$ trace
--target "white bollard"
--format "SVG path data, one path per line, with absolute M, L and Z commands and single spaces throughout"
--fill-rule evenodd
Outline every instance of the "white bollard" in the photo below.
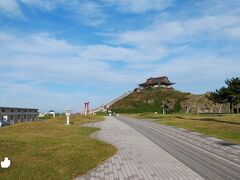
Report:
M 70 125 L 70 119 L 68 114 L 67 116 L 67 124 L 65 125 Z
M 71 125 L 70 122 L 70 115 L 71 109 L 67 108 L 66 110 L 65 108 L 66 121 L 67 121 L 65 125 Z

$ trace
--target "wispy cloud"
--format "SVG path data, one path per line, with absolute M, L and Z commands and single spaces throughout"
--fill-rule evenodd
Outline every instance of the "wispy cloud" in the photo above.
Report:
M 116 5 L 119 11 L 126 13 L 143 13 L 149 11 L 161 11 L 172 5 L 173 1 L 171 0 L 137 0 L 139 1 L 133 0 L 105 0 L 103 1 L 114 5 Z
M 219 77 L 224 75 L 221 67 L 231 63 L 233 65 L 228 67 L 231 74 L 236 74 L 238 68 L 235 64 L 235 58 L 228 55 L 223 59 L 215 52 L 210 53 L 204 49 L 197 49 L 187 48 L 187 54 L 184 50 L 177 52 L 181 47 L 162 49 L 157 50 L 159 46 L 155 49 L 149 48 L 145 51 L 137 48 L 133 49 L 124 47 L 118 47 L 102 45 L 86 46 L 74 45 L 62 40 L 58 40 L 51 35 L 44 33 L 20 37 L 1 32 L 0 39 L 2 40 L 1 47 L 2 51 L 0 55 L 0 60 L 1 69 L 8 69 L 8 73 L 1 71 L 1 76 L 8 80 L 18 79 L 16 80 L 32 81 L 68 84 L 72 84 L 76 83 L 90 86 L 99 84 L 106 86 L 117 85 L 121 86 L 135 84 L 142 78 L 149 75 L 165 74 L 174 77 L 174 79 L 179 79 L 179 77 L 190 76 L 196 74 L 195 79 L 199 80 L 204 76 Z M 174 60 L 164 64 L 164 53 L 166 57 L 175 53 L 181 54 L 182 58 L 176 58 Z M 126 62 L 126 67 L 122 69 L 111 65 L 112 62 Z M 216 72 L 210 71 L 211 68 L 216 68 Z M 4 59 L 9 59 L 7 64 Z
M 64 108 L 71 107 L 74 113 L 75 112 L 79 112 L 82 110 L 81 103 L 79 102 L 89 101 L 93 102 L 100 103 L 101 98 L 97 96 L 91 95 L 91 97 L 83 92 L 80 91 L 76 92 L 66 93 L 47 89 L 41 88 L 37 84 L 33 84 L 29 83 L 23 84 L 15 83 L 15 84 L 7 82 L 0 82 L 0 92 L 1 105 L 6 105 L 3 103 L 8 102 L 7 106 L 10 106 L 15 107 L 17 103 L 19 107 L 29 107 L 33 108 L 34 107 L 39 108 L 40 106 L 40 111 L 46 111 L 52 109 L 54 109 L 61 112 L 64 111 Z M 10 99 L 14 99 L 14 101 L 9 101 Z M 23 97 L 29 97 L 27 98 L 21 98 Z M 49 108 L 44 108 L 47 106 Z M 21 94 L 21 96 L 18 95 Z
M 230 0 L 232 1 L 226 0 L 202 0 L 200 1 L 193 1 L 194 4 L 196 9 L 203 15 L 224 15 L 238 15 L 240 12 L 240 5 L 239 0 Z
M 82 2 L 78 2 L 77 6 L 73 4 L 72 5 L 70 9 L 74 10 L 73 11 L 73 16 L 75 16 L 75 20 L 80 22 L 80 24 L 82 20 L 84 24 L 91 26 L 96 26 L 100 25 L 104 23 L 106 18 L 106 14 L 103 11 L 104 8 L 100 5 L 94 2 L 90 1 L 87 1 L 83 3 Z
M 239 29 L 232 29 L 234 27 L 238 27 L 240 23 L 240 18 L 236 16 L 207 16 L 205 17 L 188 19 L 186 20 L 169 21 L 167 22 L 157 21 L 153 24 L 148 27 L 141 30 L 131 31 L 121 33 L 116 37 L 117 41 L 115 42 L 122 44 L 129 44 L 134 46 L 139 47 L 139 46 L 144 48 L 149 47 L 151 48 L 157 45 L 165 45 L 172 42 L 178 43 L 181 42 L 188 42 L 192 40 L 199 40 L 199 35 L 205 34 L 205 36 L 211 34 L 215 36 L 221 36 L 226 33 L 226 29 L 229 33 L 229 27 L 237 34 Z M 208 38 L 212 38 L 209 35 Z
M 0 1 L 0 15 L 1 13 L 6 15 L 10 17 L 12 17 L 23 18 L 24 16 L 23 12 L 22 12 L 20 7 L 19 6 L 18 2 L 15 0 L 4 0 Z
M 134 54 L 126 49 L 114 48 L 100 45 L 93 47 L 84 47 L 70 44 L 65 41 L 56 39 L 45 34 L 39 34 L 28 36 L 18 37 L 2 32 L 0 38 L 3 40 L 0 46 L 3 51 L 1 52 L 0 57 L 1 61 L 0 62 L 1 68 L 10 68 L 7 74 L 3 72 L 0 74 L 6 78 L 13 78 L 17 79 L 58 82 L 61 83 L 70 83 L 79 82 L 87 85 L 93 82 L 106 83 L 114 83 L 125 82 L 127 78 L 125 74 L 119 75 L 117 73 L 117 69 L 113 70 L 108 62 L 117 59 L 119 53 L 122 54 L 122 58 L 126 58 Z M 4 59 L 9 59 L 7 65 Z M 113 77 L 118 76 L 117 80 Z M 127 82 L 132 80 L 130 78 Z M 124 51 L 126 51 L 124 56 Z
M 108 89 L 110 96 L 112 86 L 120 86 L 132 84 L 137 81 L 137 74 L 132 73 L 130 74 L 125 70 L 119 70 L 112 67 L 108 60 L 102 57 L 105 56 L 115 59 L 117 55 L 117 53 L 110 52 L 105 54 L 103 53 L 100 59 L 96 57 L 102 53 L 101 48 L 96 50 L 95 52 L 90 51 L 78 45 L 74 45 L 62 40 L 57 40 L 52 34 L 45 33 L 26 35 L 17 35 L 1 32 L 0 37 L 1 42 L 0 47 L 2 50 L 0 54 L 0 76 L 4 79 L 0 83 L 0 97 L 2 105 L 6 103 L 10 106 L 27 106 L 38 106 L 45 110 L 45 107 L 54 107 L 56 109 L 61 110 L 62 106 L 70 106 L 76 109 L 81 107 L 81 102 L 88 101 L 95 102 L 91 105 L 95 106 L 100 104 L 111 98 L 107 96 L 103 99 L 97 92 L 81 91 L 87 86 L 94 89 L 98 85 L 98 90 L 101 94 L 101 89 Z M 39 86 L 44 82 L 51 84 L 58 84 L 66 86 L 76 86 L 80 90 L 71 90 L 75 92 L 66 93 L 63 89 L 52 90 Z M 14 99 L 14 103 L 9 103 L 9 99 Z M 23 96 L 28 97 L 27 99 L 21 100 Z M 95 54 L 91 59 L 91 53 Z M 109 48 L 103 46 L 102 48 Z M 119 50 L 111 50 L 115 51 Z
M 69 2 L 66 0 L 46 0 L 48 1 L 44 0 L 18 0 L 20 1 L 26 5 L 30 7 L 32 7 L 40 9 L 46 11 L 51 11 L 59 7 L 60 6 L 66 5 L 69 4 L 77 3 L 77 0 L 73 0 L 70 2 Z
M 226 29 L 225 30 L 225 31 L 230 37 L 235 38 L 236 38 L 237 41 L 239 41 L 240 37 L 240 24 L 239 27 L 232 28 Z
M 59 9 L 62 9 L 64 13 L 68 13 L 66 15 L 64 14 L 60 15 L 66 17 L 75 21 L 79 23 L 82 23 L 89 26 L 96 26 L 101 24 L 104 23 L 105 18 L 106 16 L 103 12 L 103 8 L 98 3 L 91 1 L 85 1 L 87 0 L 82 1 L 74 0 L 70 1 L 64 0 L 52 0 L 48 1 L 44 0 L 9 0 L 5 1 L 0 1 L 0 13 L 1 13 L 13 18 L 23 18 L 23 17 L 27 19 L 31 17 L 27 17 L 23 14 L 22 9 L 20 4 L 22 4 L 33 10 L 35 9 L 40 10 L 44 12 L 50 12 L 55 11 Z

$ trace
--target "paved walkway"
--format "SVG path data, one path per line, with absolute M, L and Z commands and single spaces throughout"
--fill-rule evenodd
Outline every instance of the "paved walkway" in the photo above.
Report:
M 146 119 L 145 121 L 140 121 L 144 123 L 144 126 L 148 126 L 157 127 L 161 130 L 160 131 L 172 136 L 173 136 L 188 143 L 200 148 L 217 155 L 222 157 L 230 161 L 240 165 L 240 145 L 230 143 L 226 142 L 223 140 L 213 137 L 209 137 L 200 133 L 196 132 L 192 132 L 188 130 L 182 128 L 178 128 L 169 126 L 166 126 L 158 124 L 158 126 L 154 123 Z
M 161 148 L 169 153 L 185 165 L 193 170 L 198 174 L 205 179 L 214 180 L 212 179 L 221 180 L 232 179 L 236 180 L 240 180 L 240 164 L 233 162 L 238 160 L 240 156 L 238 148 L 230 146 L 223 141 L 218 140 L 215 138 L 211 138 L 201 135 L 198 133 L 192 133 L 167 126 L 160 125 L 156 123 L 146 121 L 138 120 L 122 116 L 116 118 L 127 125 L 133 128 L 148 138 Z M 225 147 L 229 147 L 226 149 Z
M 86 125 L 89 126 L 100 127 L 102 131 L 99 131 L 93 135 L 96 138 L 112 144 L 118 148 L 118 153 L 108 160 L 101 164 L 95 169 L 91 171 L 87 174 L 83 176 L 76 178 L 78 180 L 99 179 L 104 180 L 113 179 L 117 180 L 121 179 L 132 180 L 132 179 L 136 180 L 147 179 L 145 180 L 158 179 L 172 179 L 170 180 L 179 179 L 185 180 L 196 179 L 203 179 L 201 177 L 161 148 L 143 135 L 138 132 L 134 129 L 116 119 L 112 117 L 107 117 L 105 121 Z

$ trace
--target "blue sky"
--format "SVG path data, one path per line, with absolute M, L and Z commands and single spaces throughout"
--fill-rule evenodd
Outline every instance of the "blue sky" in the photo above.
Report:
M 83 102 L 90 101 L 91 107 L 95 107 L 111 100 L 134 88 L 149 77 L 167 75 L 171 81 L 176 82 L 175 88 L 179 90 L 198 94 L 214 90 L 224 85 L 224 79 L 240 75 L 240 0 L 137 0 L 21 0 L 7 0 L 0 3 L 0 106 L 38 107 L 42 112 L 54 109 L 58 111 L 63 111 L 65 107 L 71 107 L 75 112 L 83 109 Z

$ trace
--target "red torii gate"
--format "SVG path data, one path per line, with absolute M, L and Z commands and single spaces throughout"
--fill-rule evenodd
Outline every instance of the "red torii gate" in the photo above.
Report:
M 89 102 L 85 102 L 84 104 L 85 114 L 88 114 L 89 112 Z

